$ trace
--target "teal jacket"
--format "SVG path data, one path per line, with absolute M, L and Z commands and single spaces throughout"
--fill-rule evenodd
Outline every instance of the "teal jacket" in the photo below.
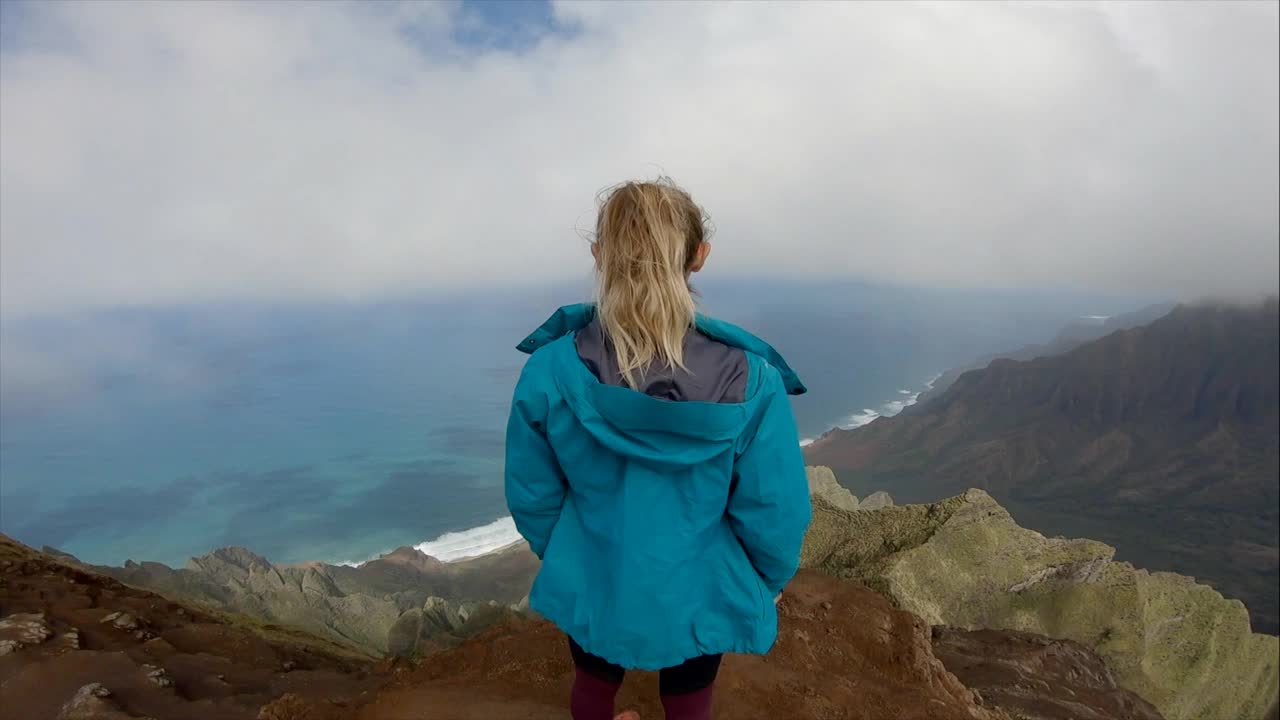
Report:
M 627 668 L 658 670 L 700 655 L 730 652 L 764 654 L 777 636 L 774 598 L 795 573 L 810 508 L 804 464 L 788 396 L 806 391 L 795 374 L 769 345 L 734 325 L 699 316 L 695 327 L 702 335 L 745 352 L 748 370 L 743 403 L 673 402 L 598 380 L 577 354 L 573 336 L 593 320 L 594 306 L 579 305 L 562 308 L 517 347 L 530 355 L 516 387 L 506 438 L 505 493 L 516 526 L 543 562 L 530 595 L 531 608 L 555 623 L 588 652 Z

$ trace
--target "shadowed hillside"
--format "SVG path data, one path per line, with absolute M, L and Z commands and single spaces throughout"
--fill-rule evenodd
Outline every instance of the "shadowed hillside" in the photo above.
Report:
M 842 483 L 858 494 L 885 488 L 901 501 L 925 502 L 975 486 L 989 491 L 1024 524 L 1049 533 L 1093 537 L 1115 545 L 1121 557 L 1144 567 L 1190 574 L 1247 603 L 1257 629 L 1275 634 L 1280 626 L 1276 585 L 1280 572 L 1280 479 L 1280 392 L 1276 373 L 1280 359 L 1277 305 L 1275 299 L 1254 307 L 1188 306 L 1179 309 L 1149 325 L 1118 332 L 1061 355 L 1027 361 L 997 360 L 985 369 L 964 373 L 949 390 L 913 414 L 879 420 L 856 430 L 831 432 L 805 449 L 809 462 L 831 466 Z

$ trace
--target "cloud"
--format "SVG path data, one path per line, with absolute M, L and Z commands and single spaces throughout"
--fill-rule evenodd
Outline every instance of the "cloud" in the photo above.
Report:
M 595 191 L 624 178 L 670 173 L 705 205 L 718 225 L 715 273 L 858 277 L 926 286 L 1056 286 L 1165 290 L 1185 295 L 1275 290 L 1279 240 L 1277 15 L 1275 3 L 638 3 L 556 4 L 546 20 L 511 34 L 484 33 L 486 19 L 453 4 L 58 3 L 7 6 L 0 50 L 0 310 L 9 315 L 104 307 L 251 299 L 356 299 L 434 289 L 529 284 L 587 276 L 590 263 L 575 228 L 592 224 Z

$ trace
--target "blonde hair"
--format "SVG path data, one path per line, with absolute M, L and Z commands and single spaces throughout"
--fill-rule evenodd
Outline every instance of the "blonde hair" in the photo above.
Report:
M 607 191 L 599 209 L 595 239 L 598 283 L 597 314 L 612 345 L 622 377 L 632 389 L 637 385 L 636 375 L 655 362 L 683 369 L 683 341 L 695 318 L 696 303 L 687 278 L 707 233 L 704 215 L 688 193 L 665 177 L 653 182 L 628 182 Z

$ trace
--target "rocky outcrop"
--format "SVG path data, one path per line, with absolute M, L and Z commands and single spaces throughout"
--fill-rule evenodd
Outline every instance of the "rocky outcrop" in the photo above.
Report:
M 415 608 L 404 612 L 388 631 L 388 654 L 399 657 L 423 656 L 456 645 L 492 625 L 524 616 L 521 603 L 506 605 L 495 601 L 454 603 L 439 597 L 430 597 L 422 608 Z
M 522 542 L 493 554 L 447 564 L 412 548 L 403 547 L 358 567 L 338 566 L 315 562 L 279 566 L 245 548 L 223 548 L 190 560 L 186 568 L 176 570 L 154 562 L 127 562 L 122 568 L 98 567 L 92 568 L 134 585 L 267 621 L 302 629 L 373 655 L 411 656 L 454 645 L 460 640 L 455 627 L 445 630 L 442 625 L 418 622 L 431 598 L 453 606 L 455 612 L 469 601 L 493 602 L 504 607 L 518 603 L 527 594 L 538 567 L 537 560 Z M 61 553 L 62 559 L 75 559 Z
M 0 656 L 6 655 L 26 647 L 41 644 L 51 637 L 53 633 L 45 619 L 43 613 L 17 613 L 0 619 Z
M 432 597 L 427 599 L 421 611 L 425 622 L 441 631 L 452 632 L 463 625 L 464 619 L 461 615 L 458 608 L 442 598 Z
M 853 511 L 859 510 L 868 511 L 893 506 L 895 501 L 886 491 L 876 491 L 861 501 L 846 488 L 841 485 L 830 468 L 823 466 L 807 466 L 806 471 L 810 495 L 819 497 L 831 505 L 842 510 Z
M 848 512 L 815 497 L 814 516 L 802 553 L 802 565 L 862 582 L 892 598 L 897 605 L 934 625 L 1015 630 L 1077 641 L 1103 657 L 1120 683 L 1157 707 L 1170 720 L 1201 718 L 1262 718 L 1278 697 L 1278 638 L 1251 632 L 1245 606 L 1185 577 L 1169 573 L 1150 573 L 1113 560 L 1114 549 L 1100 542 L 1046 537 L 1017 525 L 1006 511 L 982 490 L 971 490 L 963 495 L 932 504 L 889 507 L 873 512 Z
M 867 496 L 862 502 L 859 509 L 866 510 L 877 510 L 886 507 L 890 507 L 895 504 L 892 497 L 886 491 L 877 491 Z
M 298 720 L 336 720 L 350 716 L 350 707 L 385 683 L 389 675 L 370 658 L 312 636 L 263 625 L 249 619 L 186 606 L 71 564 L 69 559 L 38 553 L 0 534 L 0 627 L 9 639 L 22 638 L 0 661 L 0 717 L 17 719 L 88 720 L 254 720 L 275 699 L 288 693 L 310 704 L 307 714 L 266 716 Z
M 111 691 L 100 683 L 91 683 L 81 687 L 61 708 L 57 716 L 57 720 L 149 720 L 124 712 L 114 700 Z
M 808 466 L 806 470 L 810 494 L 822 498 L 835 507 L 850 511 L 859 509 L 859 500 L 845 488 L 839 484 L 833 473 L 829 468 L 820 466 Z

